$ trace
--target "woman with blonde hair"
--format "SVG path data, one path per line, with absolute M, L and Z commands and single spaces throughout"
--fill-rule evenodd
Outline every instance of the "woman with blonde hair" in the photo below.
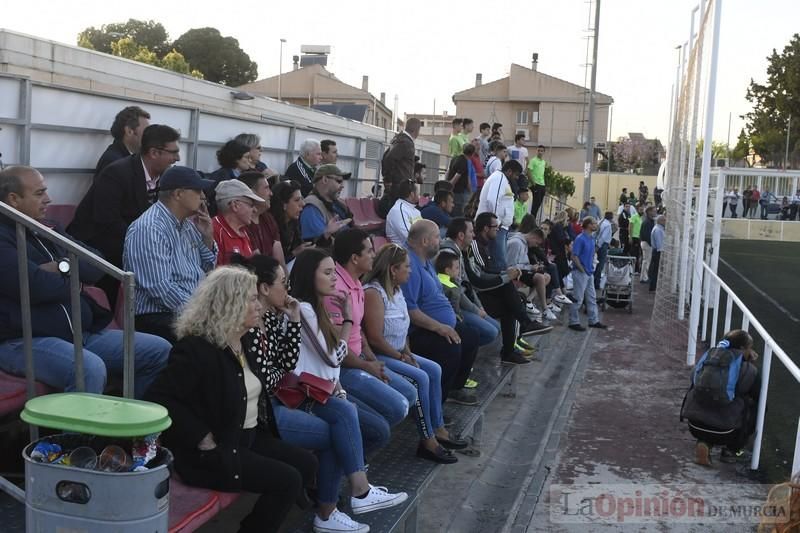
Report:
M 217 490 L 234 492 L 243 491 L 261 494 L 250 514 L 242 520 L 240 532 L 277 532 L 294 504 L 307 505 L 304 489 L 313 482 L 317 469 L 317 459 L 309 452 L 281 441 L 277 436 L 270 411 L 267 391 L 255 374 L 258 368 L 255 354 L 245 352 L 247 331 L 258 324 L 262 309 L 258 299 L 255 276 L 243 268 L 227 266 L 216 269 L 202 281 L 175 322 L 177 340 L 172 349 L 168 365 L 147 392 L 144 398 L 165 406 L 169 411 L 173 424 L 163 435 L 163 442 L 174 453 L 176 470 L 187 484 Z
M 442 407 L 441 368 L 436 362 L 411 353 L 408 341 L 410 318 L 404 296 L 399 286 L 408 281 L 410 273 L 410 264 L 407 250 L 396 244 L 388 244 L 381 249 L 375 258 L 371 272 L 364 279 L 365 297 L 364 331 L 368 342 L 379 359 L 391 370 L 415 385 L 417 392 L 415 412 L 420 440 L 417 450 L 417 456 L 437 463 L 450 464 L 458 461 L 449 449 L 463 449 L 468 446 L 465 441 L 452 437 L 444 426 Z

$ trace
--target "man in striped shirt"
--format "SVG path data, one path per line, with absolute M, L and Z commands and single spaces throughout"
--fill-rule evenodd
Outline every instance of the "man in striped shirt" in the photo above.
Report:
M 183 307 L 207 272 L 213 269 L 216 263 L 218 249 L 213 237 L 212 223 L 207 210 L 204 191 L 212 187 L 215 182 L 202 179 L 196 171 L 187 167 L 172 167 L 161 176 L 158 201 L 146 211 L 129 227 L 125 238 L 123 258 L 124 269 L 134 272 L 136 278 L 135 301 L 134 305 L 136 330 L 154 334 L 166 339 L 174 344 L 175 338 L 172 327 L 176 313 Z

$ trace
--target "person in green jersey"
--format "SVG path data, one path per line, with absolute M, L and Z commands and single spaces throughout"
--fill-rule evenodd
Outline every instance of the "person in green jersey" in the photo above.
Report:
M 529 189 L 523 185 L 520 185 L 517 193 L 517 197 L 514 202 L 514 225 L 518 227 L 521 222 L 523 217 L 527 214 L 527 203 L 530 193 Z
M 631 244 L 631 253 L 636 259 L 635 271 L 640 273 L 641 261 L 641 255 L 640 236 L 644 212 L 644 203 L 640 203 L 636 205 L 636 212 L 630 217 L 629 224 Z
M 532 195 L 531 214 L 535 217 L 543 202 L 546 192 L 545 180 L 544 175 L 546 166 L 546 162 L 543 158 L 545 151 L 545 145 L 538 145 L 536 157 L 530 159 L 528 165 L 528 172 L 532 190 Z
M 463 146 L 471 141 L 470 138 L 474 129 L 474 123 L 473 119 L 469 118 L 462 118 L 462 130 L 459 135 L 461 142 L 462 152 L 463 150 Z
M 449 154 L 452 159 L 462 154 L 464 142 L 463 138 L 461 135 L 463 127 L 463 119 L 457 118 L 452 119 L 452 132 L 448 142 Z

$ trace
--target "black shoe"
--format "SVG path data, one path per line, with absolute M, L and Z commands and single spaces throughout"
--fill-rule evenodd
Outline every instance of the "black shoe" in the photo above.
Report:
M 447 399 L 447 400 L 457 404 L 469 406 L 473 406 L 478 404 L 477 398 L 474 392 L 467 389 L 460 389 L 451 391 Z
M 551 326 L 544 326 L 541 322 L 535 321 L 531 321 L 526 324 L 520 324 L 520 336 L 525 336 L 545 334 L 550 332 L 554 328 Z
M 529 364 L 533 361 L 515 352 L 510 353 L 501 356 L 501 360 L 502 364 L 519 365 Z
M 608 326 L 600 322 L 596 322 L 596 323 L 589 324 L 588 327 L 592 328 L 601 329 L 608 329 Z
M 417 457 L 441 464 L 452 464 L 458 462 L 458 458 L 451 452 L 441 446 L 438 446 L 435 452 L 424 447 L 422 443 L 420 443 L 416 453 Z
M 451 436 L 449 439 L 446 439 L 437 437 L 437 441 L 445 448 L 453 450 L 457 450 L 466 449 L 469 445 L 467 441 L 462 439 L 458 439 Z
M 586 327 L 585 327 L 580 324 L 570 324 L 568 327 L 569 329 L 582 332 L 582 331 L 586 331 Z

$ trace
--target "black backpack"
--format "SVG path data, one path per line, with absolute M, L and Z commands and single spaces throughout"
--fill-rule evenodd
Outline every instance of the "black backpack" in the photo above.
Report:
M 736 389 L 743 362 L 743 352 L 736 350 L 731 350 L 727 345 L 727 341 L 722 341 L 718 347 L 708 350 L 697 363 L 693 374 L 692 383 L 695 390 L 694 394 L 700 404 L 710 407 L 723 407 L 732 403 L 735 397 Z

